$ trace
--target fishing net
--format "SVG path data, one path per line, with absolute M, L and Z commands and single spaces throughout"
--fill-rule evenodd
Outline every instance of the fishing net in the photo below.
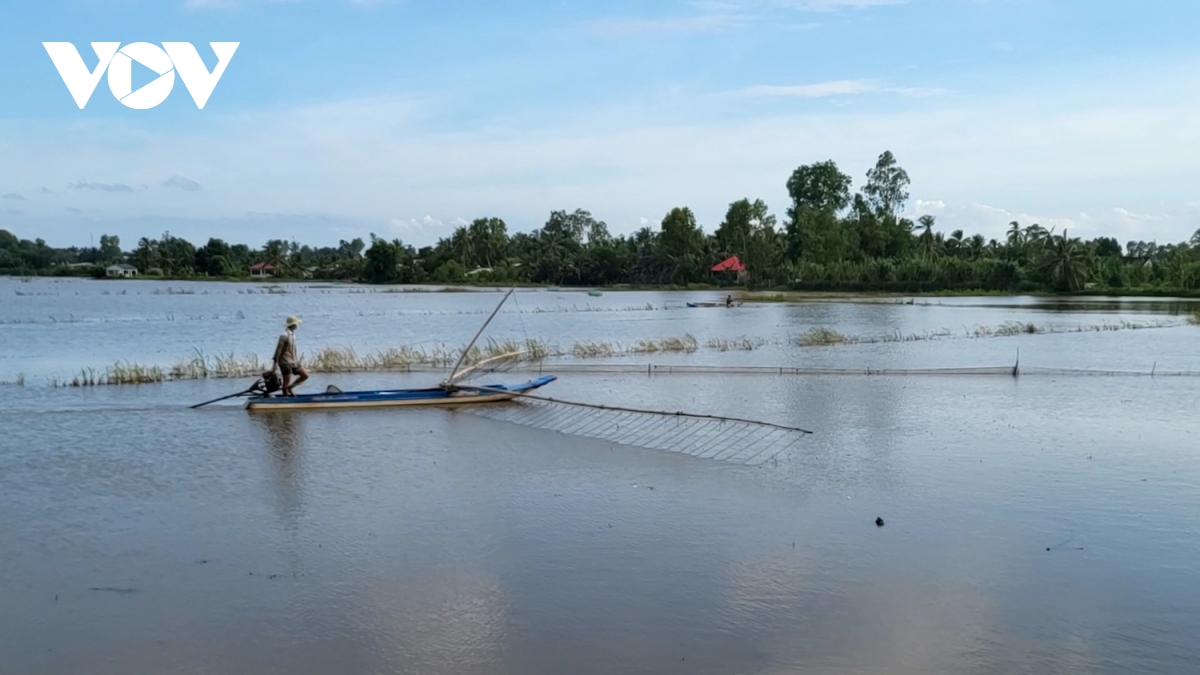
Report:
M 1098 376 L 1107 377 L 1200 377 L 1200 371 L 1162 369 L 1156 365 L 1141 370 L 1066 368 L 1014 365 L 916 368 L 819 368 L 784 366 L 753 366 L 681 365 L 609 362 L 599 363 L 586 363 L 567 361 L 544 361 L 537 359 L 518 359 L 505 362 L 504 367 L 495 369 L 490 372 L 607 374 L 654 375 L 764 375 L 791 376 L 981 376 L 985 377 L 1002 376 L 1012 377 L 1037 376 L 1078 377 Z M 446 368 L 428 368 L 432 372 L 442 372 Z M 415 367 L 406 370 L 416 372 L 424 369 Z
M 756 465 L 768 462 L 795 446 L 810 432 L 803 429 L 752 420 L 677 412 L 669 412 L 599 405 L 524 395 L 517 402 L 470 409 L 469 413 L 494 420 L 627 446 L 680 453 L 702 459 Z

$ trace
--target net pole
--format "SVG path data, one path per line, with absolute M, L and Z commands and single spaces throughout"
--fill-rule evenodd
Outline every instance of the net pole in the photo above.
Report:
M 464 349 L 453 369 L 451 372 L 451 378 L 446 382 L 448 383 L 452 380 L 465 359 L 470 350 L 474 345 L 508 298 L 517 290 L 514 288 L 508 291 L 501 300 L 488 318 L 480 328 L 472 339 Z

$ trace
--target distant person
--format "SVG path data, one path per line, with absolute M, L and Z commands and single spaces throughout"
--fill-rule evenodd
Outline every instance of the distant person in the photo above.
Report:
M 732 307 L 733 305 L 733 300 L 732 295 L 727 295 L 727 297 L 725 303 L 727 308 Z
M 309 376 L 308 372 L 300 365 L 296 346 L 295 333 L 296 328 L 302 321 L 296 316 L 289 316 L 286 320 L 286 330 L 279 338 L 272 362 L 273 370 L 280 370 L 282 377 L 282 388 L 281 395 L 287 397 L 294 396 L 294 387 L 298 386 L 307 380 Z M 290 382 L 293 375 L 298 376 L 295 382 Z

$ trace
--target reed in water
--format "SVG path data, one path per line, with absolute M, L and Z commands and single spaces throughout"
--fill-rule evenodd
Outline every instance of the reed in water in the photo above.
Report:
M 1177 320 L 1139 323 L 1126 321 L 1091 325 L 1057 326 L 1017 322 L 964 329 L 962 333 L 952 333 L 949 329 L 906 334 L 896 332 L 880 335 L 848 335 L 828 327 L 814 327 L 789 340 L 744 337 L 735 339 L 713 338 L 702 341 L 692 335 L 642 340 L 626 345 L 609 341 L 581 341 L 565 346 L 538 340 L 490 340 L 487 344 L 474 346 L 465 361 L 469 364 L 521 351 L 520 360 L 535 361 L 551 358 L 603 359 L 646 354 L 692 353 L 705 349 L 719 352 L 750 351 L 768 346 L 811 348 L 952 339 L 975 339 L 1063 333 L 1076 333 L 1177 327 L 1184 325 Z M 177 380 L 259 377 L 270 366 L 254 353 L 209 355 L 197 349 L 193 355 L 166 367 L 122 361 L 103 369 L 86 368 L 70 380 L 52 380 L 54 386 L 93 386 L 154 383 Z M 310 372 L 325 374 L 449 369 L 458 358 L 460 351 L 443 345 L 433 346 L 403 346 L 361 355 L 351 347 L 328 346 L 302 358 Z M 1189 323 L 1200 325 L 1199 314 L 1188 318 Z M 18 384 L 25 384 L 24 375 L 18 377 Z

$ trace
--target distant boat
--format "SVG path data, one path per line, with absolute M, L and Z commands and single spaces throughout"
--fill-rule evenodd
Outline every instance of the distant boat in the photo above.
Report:
M 724 302 L 687 302 L 686 306 L 690 308 L 702 308 L 729 307 L 738 307 L 742 305 L 744 301 L 736 301 L 728 305 Z
M 594 289 L 588 291 L 588 295 L 592 297 L 599 297 L 603 295 L 602 291 Z

